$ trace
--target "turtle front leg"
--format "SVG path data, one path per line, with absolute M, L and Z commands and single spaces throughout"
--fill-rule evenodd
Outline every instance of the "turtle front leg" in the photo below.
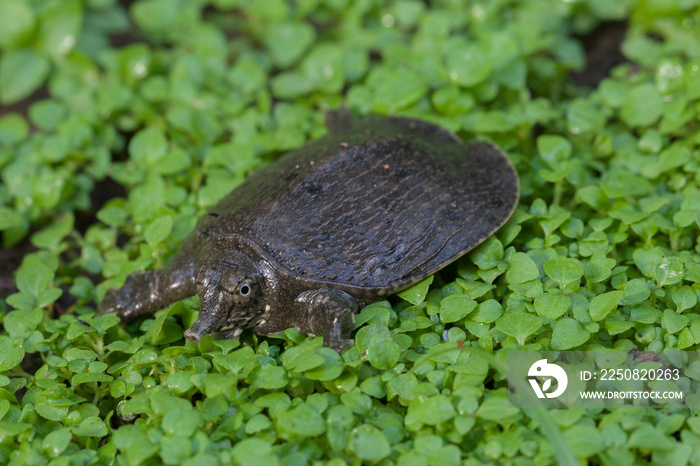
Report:
M 130 275 L 122 288 L 110 289 L 99 304 L 98 308 L 101 314 L 113 312 L 123 318 L 128 319 L 147 314 L 151 314 L 174 302 L 195 294 L 196 288 L 195 260 L 186 252 L 188 248 L 184 248 L 164 270 L 137 272 Z
M 355 315 L 359 308 L 357 300 L 347 293 L 340 290 L 329 288 L 316 289 L 301 293 L 296 299 L 297 302 L 306 304 L 308 312 L 306 329 L 311 334 L 324 336 L 324 346 L 332 348 L 341 353 L 353 344 L 351 336 L 355 320 Z

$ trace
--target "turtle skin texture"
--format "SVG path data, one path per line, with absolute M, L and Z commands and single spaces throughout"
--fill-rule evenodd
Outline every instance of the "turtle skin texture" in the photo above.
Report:
M 341 352 L 350 346 L 355 313 L 365 305 L 413 285 L 452 262 L 486 239 L 507 221 L 519 200 L 519 181 L 515 169 L 500 149 L 487 142 L 462 143 L 455 135 L 431 123 L 399 117 L 372 117 L 355 120 L 343 111 L 328 115 L 329 134 L 299 149 L 286 154 L 250 176 L 202 218 L 165 269 L 131 274 L 122 288 L 109 290 L 100 304 L 101 313 L 114 312 L 126 319 L 153 312 L 197 292 L 202 300 L 198 319 L 184 334 L 188 340 L 198 342 L 207 333 L 234 339 L 246 328 L 260 335 L 276 334 L 294 326 L 304 334 L 324 336 L 324 344 Z

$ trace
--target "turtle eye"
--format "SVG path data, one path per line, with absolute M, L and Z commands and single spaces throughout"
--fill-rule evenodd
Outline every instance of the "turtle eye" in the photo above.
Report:
M 221 285 L 224 291 L 236 298 L 245 300 L 251 298 L 255 292 L 255 282 L 250 276 L 244 276 L 243 278 L 232 276 Z
M 235 291 L 236 294 L 241 297 L 246 298 L 252 295 L 253 291 L 253 286 L 252 282 L 248 277 L 238 282 Z

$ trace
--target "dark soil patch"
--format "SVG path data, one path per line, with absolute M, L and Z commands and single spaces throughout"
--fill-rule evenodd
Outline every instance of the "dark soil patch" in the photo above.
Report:
M 583 71 L 572 73 L 571 77 L 576 85 L 595 87 L 607 76 L 614 67 L 627 61 L 621 50 L 621 46 L 627 31 L 628 25 L 627 21 L 604 22 L 595 29 L 589 33 L 578 38 L 583 44 L 586 55 L 586 66 Z
M 31 245 L 26 241 L 19 245 L 15 245 L 12 249 L 0 249 L 0 299 L 3 299 L 12 294 L 18 291 L 14 280 L 13 273 L 20 265 L 25 254 L 32 251 L 27 250 Z
M 75 229 L 84 235 L 88 228 L 97 221 L 96 213 L 111 199 L 119 197 L 127 198 L 127 190 L 120 184 L 111 178 L 107 177 L 94 183 L 95 185 L 90 194 L 90 209 L 83 211 L 75 211 L 76 218 Z

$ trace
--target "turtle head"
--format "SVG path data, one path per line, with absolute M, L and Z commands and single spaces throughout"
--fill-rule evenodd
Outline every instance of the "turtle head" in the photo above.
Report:
M 231 331 L 231 336 L 236 336 L 246 328 L 252 325 L 263 312 L 262 307 L 262 291 L 259 276 L 252 267 L 230 262 L 225 260 L 218 260 L 201 267 L 197 280 L 197 291 L 201 300 L 201 307 L 199 315 L 196 321 L 184 334 L 186 339 L 195 343 L 200 341 L 205 334 L 221 331 Z

